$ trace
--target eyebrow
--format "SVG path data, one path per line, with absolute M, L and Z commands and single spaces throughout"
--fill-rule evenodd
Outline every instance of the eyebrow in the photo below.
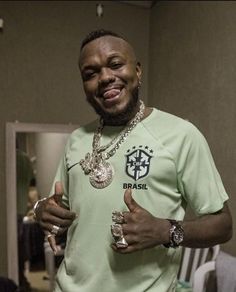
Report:
M 95 69 L 100 66 L 95 63 L 93 64 L 89 64 L 82 67 L 81 70 L 82 72 L 90 69 Z M 114 59 L 115 58 L 119 58 L 123 60 L 125 59 L 120 55 L 118 53 L 114 53 L 110 55 L 107 59 L 107 63 L 108 63 Z
M 122 56 L 118 53 L 114 53 L 112 54 L 108 57 L 108 59 L 109 61 L 114 58 L 118 57 L 122 58 Z

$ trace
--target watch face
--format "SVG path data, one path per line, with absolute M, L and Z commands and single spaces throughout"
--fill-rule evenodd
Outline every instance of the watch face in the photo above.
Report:
M 175 244 L 179 245 L 183 240 L 183 231 L 181 229 L 183 228 L 179 229 L 176 228 L 173 234 L 173 240 L 175 243 Z
M 169 231 L 170 239 L 169 243 L 163 245 L 168 248 L 171 247 L 171 248 L 175 248 L 179 247 L 180 243 L 184 240 L 184 230 L 182 226 L 181 227 L 181 223 L 175 220 L 171 219 L 166 219 L 171 223 L 171 227 Z
M 182 227 L 178 222 L 174 222 L 171 229 L 172 229 L 171 232 L 171 238 L 173 246 L 175 247 L 179 246 L 182 241 L 183 241 L 184 237 L 184 231 Z

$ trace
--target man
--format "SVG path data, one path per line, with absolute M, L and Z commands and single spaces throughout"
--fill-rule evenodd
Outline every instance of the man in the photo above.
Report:
M 54 195 L 38 203 L 35 208 L 37 218 L 48 236 L 51 245 L 56 253 L 55 235 L 60 235 L 68 229 L 64 261 L 60 265 L 57 275 L 55 291 L 71 292 L 75 291 L 92 292 L 98 290 L 104 292 L 126 291 L 131 292 L 154 291 L 162 292 L 174 291 L 180 262 L 181 250 L 178 246 L 199 247 L 206 247 L 225 242 L 231 238 L 232 230 L 231 217 L 226 203 L 228 199 L 205 139 L 191 123 L 153 108 L 145 107 L 138 94 L 141 81 L 141 67 L 130 44 L 120 36 L 108 31 L 99 30 L 89 34 L 82 44 L 79 61 L 80 70 L 87 99 L 101 119 L 78 129 L 70 137 L 56 175 Z M 185 221 L 184 215 L 188 203 L 198 216 L 197 220 Z

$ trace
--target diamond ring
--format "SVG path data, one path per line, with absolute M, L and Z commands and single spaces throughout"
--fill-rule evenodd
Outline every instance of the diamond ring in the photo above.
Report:
M 119 248 L 125 248 L 129 245 L 128 244 L 123 235 L 122 225 L 120 224 L 114 224 L 112 225 L 111 226 L 111 232 L 115 241 L 115 243 L 118 249 Z
M 124 220 L 124 216 L 122 212 L 118 211 L 113 211 L 112 214 L 112 221 L 115 223 L 121 224 L 125 222 Z
M 54 234 L 50 233 L 45 236 L 47 236 L 47 240 L 48 239 L 55 236 Z
M 56 225 L 53 225 L 51 232 L 51 234 L 57 235 L 58 231 L 59 231 L 60 227 Z

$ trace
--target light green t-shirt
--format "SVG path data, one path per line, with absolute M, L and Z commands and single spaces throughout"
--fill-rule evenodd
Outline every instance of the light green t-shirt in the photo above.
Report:
M 64 187 L 64 201 L 70 209 L 79 215 L 68 231 L 67 243 L 64 259 L 58 270 L 55 291 L 72 292 L 93 292 L 97 291 L 106 292 L 133 292 L 156 291 L 160 292 L 175 291 L 176 280 L 181 254 L 181 249 L 168 249 L 162 246 L 158 246 L 130 254 L 119 254 L 113 251 L 110 246 L 113 241 L 110 230 L 112 210 L 123 211 L 128 210 L 123 199 L 125 189 L 131 186 L 134 199 L 144 208 L 157 217 L 182 220 L 185 214 L 186 205 L 189 204 L 198 215 L 216 212 L 222 208 L 224 202 L 228 198 L 214 163 L 208 146 L 202 134 L 190 123 L 182 119 L 153 108 L 152 113 L 135 127 L 126 140 L 108 161 L 114 166 L 115 174 L 112 183 L 104 189 L 96 189 L 90 184 L 88 175 L 85 175 L 80 166 L 79 161 L 84 158 L 86 153 L 91 151 L 94 132 L 97 126 L 97 122 L 92 123 L 73 132 L 66 146 L 65 155 L 60 164 L 55 181 L 62 180 Z M 106 144 L 121 131 L 122 127 L 104 127 L 101 144 Z

